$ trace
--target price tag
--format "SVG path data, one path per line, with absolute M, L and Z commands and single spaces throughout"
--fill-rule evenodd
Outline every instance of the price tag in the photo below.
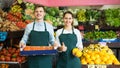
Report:
M 105 65 L 88 65 L 88 68 L 107 68 L 107 66 Z
M 95 68 L 95 65 L 88 65 L 88 68 Z
M 99 30 L 99 25 L 95 25 L 95 29 Z
M 96 65 L 96 68 L 107 68 L 107 66 L 105 65 Z

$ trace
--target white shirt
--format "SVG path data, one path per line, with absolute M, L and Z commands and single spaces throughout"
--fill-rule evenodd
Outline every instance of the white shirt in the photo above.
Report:
M 73 28 L 75 35 L 76 33 L 77 38 L 77 42 L 76 47 L 81 48 L 79 49 L 83 49 L 82 38 L 81 34 L 79 30 L 74 28 L 74 30 Z M 56 40 L 58 43 L 60 47 L 61 45 L 60 46 L 59 36 L 61 35 L 63 28 L 62 28 L 56 31 Z M 73 33 L 72 29 L 69 31 L 68 31 L 64 29 L 63 34 L 68 34 L 68 33 L 72 34 Z
M 28 40 L 29 35 L 31 31 L 33 28 L 33 24 L 34 22 L 31 23 L 26 26 L 24 34 L 20 42 L 23 42 L 25 45 Z M 54 44 L 55 38 L 54 37 L 54 33 L 53 26 L 51 24 L 47 23 L 45 23 L 46 25 L 47 30 L 49 33 L 50 34 L 49 38 L 50 42 L 49 40 L 50 44 Z M 35 22 L 34 28 L 35 31 L 45 31 L 45 29 L 44 22 Z

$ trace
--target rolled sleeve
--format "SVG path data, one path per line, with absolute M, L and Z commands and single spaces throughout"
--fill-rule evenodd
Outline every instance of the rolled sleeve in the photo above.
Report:
M 25 44 L 27 43 L 29 34 L 31 32 L 31 28 L 28 24 L 25 29 L 24 34 L 20 42 L 21 42 Z

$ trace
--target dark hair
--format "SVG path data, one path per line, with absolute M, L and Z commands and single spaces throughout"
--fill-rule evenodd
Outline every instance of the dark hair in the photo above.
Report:
M 71 14 L 72 18 L 74 18 L 74 16 L 72 12 L 68 11 L 66 11 L 65 13 L 64 11 L 63 18 L 64 18 L 66 14 Z M 73 25 L 74 21 L 73 23 L 72 21 L 72 27 Z
M 64 18 L 66 14 L 71 14 L 74 19 L 74 16 L 72 12 L 68 11 L 66 11 L 63 15 Z
M 34 10 L 34 11 L 38 8 L 40 7 L 43 8 L 44 12 L 46 12 L 45 7 L 41 5 L 36 4 Z

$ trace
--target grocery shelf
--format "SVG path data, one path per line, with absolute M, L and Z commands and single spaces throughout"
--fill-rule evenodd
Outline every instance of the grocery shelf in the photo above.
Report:
M 82 68 L 120 68 L 120 65 L 82 65 Z M 94 67 L 92 67 L 92 66 L 94 66 Z M 91 66 L 91 67 L 88 67 Z M 98 67 L 97 67 L 98 66 Z M 100 66 L 101 66 L 101 67 Z M 103 67 L 102 67 L 103 66 Z

